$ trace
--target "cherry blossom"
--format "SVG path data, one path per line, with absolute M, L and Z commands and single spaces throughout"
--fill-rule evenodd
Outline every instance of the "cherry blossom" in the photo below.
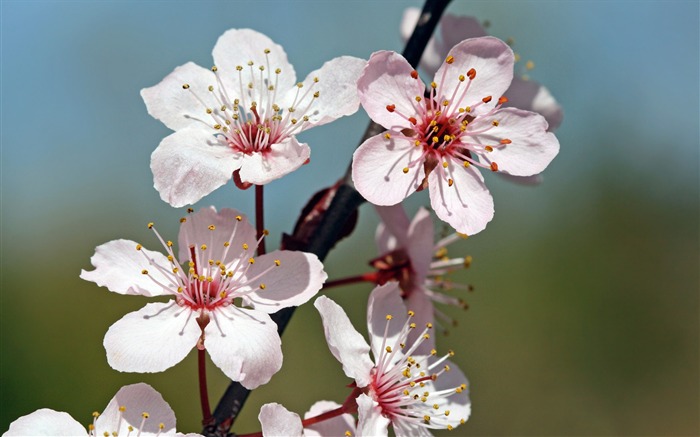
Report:
M 439 38 L 431 37 L 421 59 L 420 67 L 430 76 L 434 75 L 447 55 L 451 47 L 466 39 L 481 37 L 488 35 L 479 21 L 472 17 L 454 15 L 449 13 L 442 16 L 439 25 Z M 515 75 L 511 84 L 505 94 L 509 100 L 502 106 L 517 108 L 538 113 L 545 117 L 548 123 L 548 130 L 553 131 L 561 124 L 563 117 L 563 110 L 547 88 L 525 75 Z M 400 31 L 403 41 L 407 41 L 420 17 L 421 11 L 417 8 L 411 8 L 404 10 Z M 526 64 L 526 69 L 532 65 L 531 61 Z
M 67 413 L 44 408 L 22 417 L 12 422 L 9 429 L 3 436 L 83 436 L 96 437 L 106 435 L 118 437 L 119 436 L 139 435 L 144 437 L 153 436 L 184 436 L 175 431 L 176 420 L 173 412 L 169 405 L 155 389 L 145 383 L 140 383 L 122 387 L 111 400 L 101 415 L 98 411 L 92 413 L 92 421 L 87 429 Z M 188 437 L 198 436 L 200 434 L 187 434 Z
M 493 217 L 493 200 L 478 168 L 519 176 L 530 176 L 542 172 L 558 152 L 559 144 L 555 136 L 547 130 L 547 122 L 541 115 L 513 108 L 501 108 L 508 99 L 503 96 L 513 77 L 514 56 L 507 44 L 493 37 L 466 39 L 452 48 L 427 90 L 416 72 L 402 56 L 394 52 L 382 51 L 373 54 L 358 81 L 360 100 L 369 117 L 388 130 L 367 140 L 353 153 L 352 177 L 357 190 L 373 204 L 387 206 L 399 203 L 412 193 L 429 187 L 431 205 L 439 218 L 452 226 L 458 232 L 470 235 L 480 232 Z
M 414 311 L 408 311 L 399 296 L 398 285 L 395 281 L 374 289 L 369 298 L 368 311 L 368 329 L 370 337 L 370 345 L 354 328 L 342 308 L 325 296 L 319 297 L 314 304 L 322 316 L 326 339 L 333 355 L 340 361 L 347 376 L 355 380 L 355 388 L 352 395 L 358 416 L 357 436 L 387 436 L 390 424 L 397 436 L 430 436 L 429 429 L 452 429 L 468 420 L 471 409 L 466 378 L 459 369 L 448 361 L 453 351 L 439 358 L 434 348 L 426 355 L 415 354 L 422 342 L 433 342 L 430 333 L 432 324 L 420 327 L 413 321 Z M 409 341 L 409 333 L 415 329 L 421 332 L 416 341 Z M 374 361 L 370 356 L 371 349 Z
M 319 69 L 309 74 L 303 82 L 297 82 L 294 68 L 288 61 L 284 49 L 266 36 L 250 29 L 230 29 L 219 38 L 213 50 L 214 67 L 207 69 L 190 62 L 178 67 L 158 84 L 140 91 L 149 113 L 175 132 L 164 139 L 152 154 L 151 161 L 155 187 L 163 200 L 176 207 L 194 203 L 231 179 L 233 174 L 239 186 L 263 185 L 294 171 L 309 160 L 310 150 L 307 144 L 298 142 L 295 135 L 310 128 L 328 123 L 357 111 L 359 104 L 355 84 L 365 61 L 354 57 L 342 56 L 327 62 Z
M 322 415 L 336 411 L 343 406 L 332 401 L 319 401 L 314 404 L 306 414 L 303 423 L 298 414 L 289 411 L 281 405 L 276 403 L 262 405 L 258 418 L 262 426 L 262 436 L 309 437 L 354 435 L 356 430 L 354 417 L 347 413 L 334 416 L 326 419 Z M 310 424 L 304 426 L 304 422 Z
M 120 294 L 175 297 L 167 302 L 150 303 L 140 310 L 128 314 L 111 326 L 104 339 L 108 362 L 116 370 L 127 372 L 160 372 L 180 362 L 194 347 L 207 350 L 213 362 L 230 378 L 251 389 L 267 382 L 281 367 L 282 355 L 277 327 L 268 315 L 284 308 L 303 304 L 317 293 L 327 276 L 320 261 L 314 254 L 290 251 L 276 251 L 256 257 L 252 256 L 257 245 L 254 229 L 245 216 L 232 209 L 224 209 L 219 213 L 212 206 L 182 219 L 178 241 L 179 255 L 174 252 L 172 241 L 164 241 L 151 222 L 149 226 L 165 248 L 166 254 L 148 250 L 135 242 L 127 240 L 115 240 L 99 246 L 91 260 L 95 270 L 82 272 L 80 277 Z

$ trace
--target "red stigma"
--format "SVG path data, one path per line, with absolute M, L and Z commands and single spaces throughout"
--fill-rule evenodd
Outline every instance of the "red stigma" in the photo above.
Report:
M 408 120 L 411 124 L 416 125 L 417 123 L 417 122 L 416 118 L 412 117 L 409 117 Z
M 504 96 L 503 96 L 498 99 L 498 104 L 502 105 L 503 104 L 507 102 L 508 102 L 508 98 Z
M 392 105 L 387 105 L 386 107 L 387 111 L 391 112 L 392 114 L 395 110 L 395 105 L 391 104 Z
M 413 79 L 418 79 L 418 74 L 416 70 L 412 70 L 410 74 Z
M 498 170 L 498 166 L 496 162 L 492 162 L 490 166 L 490 167 L 493 172 L 497 172 Z
M 481 100 L 485 103 L 489 103 L 492 99 L 492 96 L 486 96 L 488 97 L 485 97 Z

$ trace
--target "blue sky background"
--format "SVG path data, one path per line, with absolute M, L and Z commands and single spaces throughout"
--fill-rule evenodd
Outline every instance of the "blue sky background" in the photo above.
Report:
M 457 251 L 474 255 L 474 267 L 457 278 L 476 285 L 467 314 L 457 313 L 461 324 L 438 344 L 458 351 L 457 363 L 471 379 L 474 415 L 462 432 L 476 435 L 698 435 L 698 421 L 698 293 L 699 7 L 696 1 L 531 2 L 455 1 L 447 11 L 490 21 L 489 31 L 498 38 L 514 38 L 514 50 L 537 65 L 530 76 L 546 85 L 564 108 L 566 118 L 557 133 L 562 148 L 539 187 L 521 187 L 488 176 L 497 214 L 487 230 L 463 243 Z M 119 374 L 108 367 L 100 341 L 109 326 L 127 312 L 144 306 L 146 298 L 117 296 L 77 278 L 97 245 L 115 238 L 130 238 L 156 248 L 144 224 L 155 220 L 162 234 L 176 235 L 180 211 L 162 202 L 153 187 L 148 157 L 169 130 L 147 114 L 138 90 L 156 84 L 175 67 L 189 61 L 209 67 L 214 41 L 228 28 L 251 27 L 283 45 L 300 78 L 336 55 L 367 57 L 375 50 L 402 50 L 398 30 L 403 8 L 420 2 L 376 1 L 323 2 L 2 1 L 2 7 L 2 163 L 1 430 L 17 417 L 41 407 L 67 411 L 85 423 L 93 410 L 102 408 L 121 385 L 145 380 L 161 391 L 175 409 L 182 431 L 199 429 L 194 357 L 160 375 Z M 253 396 L 241 420 L 242 432 L 256 431 L 258 407 L 275 400 L 302 414 L 316 399 L 343 400 L 347 381 L 323 341 L 318 315 L 310 305 L 300 310 L 284 338 L 285 364 L 282 372 Z M 274 243 L 281 232 L 290 231 L 299 210 L 315 190 L 333 183 L 349 162 L 368 119 L 362 110 L 356 115 L 301 135 L 312 146 L 312 163 L 266 188 L 266 212 Z M 375 257 L 372 236 L 377 220 L 371 208 L 363 206 L 357 233 L 331 254 L 326 263 L 331 278 L 365 271 L 364 259 Z M 238 192 L 229 184 L 199 202 L 253 213 L 252 192 Z M 361 327 L 367 288 L 360 286 L 331 292 Z M 212 368 L 212 398 L 224 389 L 225 378 Z M 426 196 L 412 196 L 409 210 L 428 203 Z

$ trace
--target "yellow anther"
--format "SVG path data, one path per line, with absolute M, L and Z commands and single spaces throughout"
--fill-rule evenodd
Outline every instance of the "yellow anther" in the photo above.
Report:
M 491 146 L 485 146 L 484 148 L 487 152 L 491 152 L 493 151 L 493 147 Z
M 434 355 L 438 354 L 437 353 L 436 349 L 431 349 L 430 354 L 434 356 Z
M 492 123 L 492 125 L 496 127 L 497 126 L 499 126 L 500 122 L 497 120 L 493 120 Z
M 454 182 L 453 179 L 449 178 L 448 179 L 448 185 L 449 187 L 453 186 Z
M 142 249 L 142 245 L 141 244 L 137 244 L 136 246 L 136 250 L 139 251 Z
M 471 107 L 469 106 L 467 106 L 463 109 L 467 112 L 471 112 Z
M 392 348 L 389 346 L 388 345 L 385 349 L 387 353 L 391 353 L 392 352 Z
M 304 86 L 303 83 L 299 82 L 296 86 L 299 88 L 302 88 Z
M 94 425 L 93 424 L 89 424 L 88 427 L 88 428 L 90 431 L 94 431 L 95 429 Z
M 269 230 L 265 229 L 262 232 L 262 234 L 266 236 L 269 235 Z
M 386 315 L 386 320 L 392 320 L 393 318 L 393 316 L 389 314 Z
M 223 291 L 219 293 L 220 298 L 225 299 L 227 295 L 226 291 Z
M 210 260 L 212 259 L 208 260 L 208 264 L 211 266 L 215 265 L 214 264 L 214 260 Z
M 447 426 L 447 430 L 450 431 L 454 430 L 453 429 L 453 426 L 448 424 Z
M 432 138 L 432 142 L 435 143 L 436 143 L 440 140 L 439 139 L 437 136 L 433 136 Z
M 96 411 L 95 410 L 92 414 L 92 416 L 96 418 L 99 417 L 100 413 Z
M 450 55 L 450 56 L 447 57 L 445 61 L 448 64 L 452 64 L 454 61 L 454 57 Z
M 422 97 L 420 96 L 416 96 L 415 99 L 417 102 L 421 102 L 422 101 Z
M 201 250 L 205 250 L 207 249 L 207 245 L 205 244 L 203 244 L 200 246 Z
M 223 243 L 224 247 L 228 247 L 230 246 L 230 242 L 226 241 Z
M 218 71 L 218 68 L 216 66 L 212 66 L 211 69 L 211 71 L 216 72 Z
M 462 82 L 465 80 L 465 76 L 464 75 L 460 75 L 459 77 L 459 81 Z
M 260 289 L 264 290 L 266 287 L 267 286 L 263 283 L 262 282 L 259 286 Z
M 144 269 L 140 272 L 144 275 L 147 275 L 149 273 L 148 270 Z
M 173 262 L 174 258 L 172 255 L 168 255 L 166 258 L 169 260 L 167 261 Z
M 126 411 L 126 407 L 124 406 L 120 406 L 119 409 L 120 412 L 124 412 Z
M 433 409 L 437 410 L 439 409 L 439 405 L 437 404 L 433 404 Z
M 409 328 L 414 329 L 416 328 L 416 324 L 415 323 L 411 323 L 409 326 Z
M 127 428 L 129 432 L 133 432 L 134 430 L 133 426 L 129 425 L 128 428 Z
M 154 227 L 154 223 L 153 222 L 149 222 L 147 225 L 148 229 L 152 229 Z
M 247 63 L 248 66 L 253 66 L 254 64 L 255 63 L 251 60 L 250 59 Z
M 148 412 L 143 412 L 142 415 L 143 418 L 148 419 L 150 416 Z
M 466 168 L 467 168 L 471 165 L 470 164 L 468 161 L 464 161 L 463 167 L 464 166 Z
M 409 317 L 414 317 L 415 313 L 415 312 L 411 310 L 410 309 L 407 313 Z
M 460 424 L 462 424 L 462 425 L 466 422 L 464 418 L 463 418 L 461 419 L 460 420 Z
M 159 425 L 159 429 L 162 430 L 165 428 L 165 424 L 164 423 L 160 423 Z
M 450 410 L 445 410 L 444 414 L 445 416 L 449 416 L 450 412 Z
M 387 133 L 386 132 L 384 136 L 386 139 L 390 139 L 391 137 L 390 133 L 388 132 Z
M 184 89 L 189 89 L 190 87 L 190 85 L 188 84 L 183 84 L 182 87 Z
M 344 434 L 347 437 L 351 437 L 352 435 L 351 431 L 347 430 L 346 430 Z
M 429 423 L 430 421 L 430 416 L 426 415 L 425 414 L 423 418 L 426 423 Z
M 216 124 L 212 127 L 217 130 L 221 129 L 222 125 L 220 124 Z
M 430 338 L 430 335 L 426 333 L 426 334 L 423 335 L 423 338 L 427 340 L 428 339 Z
M 406 389 L 404 389 L 402 393 L 406 396 L 408 396 L 410 392 Z
M 407 174 L 409 172 L 409 168 L 408 167 L 404 167 L 402 170 L 404 174 Z
M 528 60 L 526 63 L 525 67 L 527 70 L 531 70 L 534 69 L 535 65 L 533 61 L 532 60 Z
M 238 221 L 242 221 L 242 217 L 243 216 L 239 215 L 234 218 Z
M 449 104 L 449 100 L 445 100 L 442 102 L 443 106 L 448 106 Z
M 216 229 L 215 225 L 211 224 L 213 225 L 209 225 L 208 228 L 208 229 L 212 231 Z
M 320 95 L 320 91 L 315 91 L 317 92 L 314 92 L 313 96 L 314 98 L 318 98 Z
M 244 250 L 248 250 L 249 248 L 249 247 L 247 243 L 243 243 L 242 247 Z
M 442 164 L 443 168 L 447 168 L 448 166 L 448 162 L 446 161 L 445 160 Z
M 184 290 L 184 288 L 180 286 L 180 287 L 177 288 L 177 292 L 180 293 L 182 293 Z
M 275 71 L 276 74 L 280 74 L 281 73 L 281 69 L 279 68 L 278 67 Z
M 416 383 L 413 381 L 412 380 L 409 384 L 410 387 L 415 387 Z
M 281 265 L 281 261 L 277 259 L 278 260 L 274 260 L 274 262 L 276 266 L 280 266 Z
M 431 82 L 430 86 L 434 89 L 438 86 L 437 85 L 435 82 Z
M 250 265 L 251 264 L 254 264 L 255 262 L 254 258 L 251 257 L 249 260 Z

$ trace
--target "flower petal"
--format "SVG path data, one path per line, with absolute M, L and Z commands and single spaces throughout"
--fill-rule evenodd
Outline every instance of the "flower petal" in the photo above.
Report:
M 306 143 L 299 143 L 295 137 L 290 137 L 281 142 L 270 146 L 270 150 L 262 153 L 253 153 L 249 155 L 243 155 L 243 160 L 240 169 L 241 181 L 257 185 L 264 185 L 289 173 L 299 168 L 309 160 L 310 154 L 310 149 Z
M 145 433 L 162 434 L 171 434 L 175 432 L 176 420 L 173 410 L 158 392 L 149 385 L 144 383 L 138 383 L 122 387 L 111 400 L 105 409 L 95 422 L 96 435 L 102 435 L 106 432 L 110 435 L 129 435 L 129 425 L 135 429 L 139 429 Z M 148 413 L 149 417 L 141 428 L 144 412 Z M 123 412 L 119 411 L 120 407 L 126 408 Z M 159 428 L 161 424 L 165 425 L 163 429 Z
M 277 330 L 277 326 L 268 315 L 260 311 L 241 308 L 231 305 L 211 313 L 211 320 L 205 329 L 205 347 L 215 365 L 221 369 L 225 375 L 234 381 L 238 381 L 245 387 L 252 390 L 263 384 L 267 383 L 276 372 L 281 368 L 282 360 L 281 342 Z
M 186 221 L 181 225 L 178 238 L 179 254 L 180 263 L 186 262 L 191 259 L 190 247 L 194 246 L 199 249 L 195 252 L 207 257 L 199 260 L 200 267 L 203 267 L 207 260 L 220 261 L 230 269 L 234 267 L 233 263 L 243 259 L 247 262 L 248 258 L 253 255 L 257 244 L 256 232 L 245 215 L 236 210 L 225 208 L 219 212 L 212 206 L 207 208 L 203 208 L 195 213 L 188 216 Z M 206 253 L 200 251 L 202 243 L 207 246 Z M 249 248 L 245 251 L 242 244 L 247 244 Z M 224 246 L 224 242 L 229 242 L 228 246 Z M 218 266 L 211 269 L 218 270 Z M 213 225 L 215 229 L 209 229 Z
M 265 287 L 247 295 L 248 301 L 252 303 L 255 309 L 267 313 L 273 313 L 287 307 L 302 305 L 312 298 L 321 288 L 327 277 L 322 264 L 316 255 L 309 253 L 293 251 L 282 251 L 278 250 L 255 258 L 255 262 L 246 273 L 247 279 L 257 278 L 253 286 L 263 283 Z
M 67 413 L 44 408 L 27 415 L 20 417 L 11 423 L 8 431 L 3 434 L 3 436 L 68 436 L 72 437 L 77 436 L 87 436 L 87 430 Z
M 309 437 L 334 436 L 345 436 L 349 431 L 351 435 L 355 435 L 356 426 L 354 417 L 350 414 L 346 413 L 308 426 L 304 429 L 304 436 Z M 305 420 L 342 407 L 340 404 L 330 401 L 318 401 L 312 405 L 309 411 L 305 413 L 304 418 Z
M 547 124 L 544 118 L 538 114 L 513 108 L 505 108 L 495 113 L 494 117 L 499 120 L 499 126 L 475 137 L 475 141 L 481 144 L 496 144 L 491 152 L 486 152 L 480 155 L 480 159 L 483 157 L 487 163 L 496 162 L 500 171 L 516 176 L 530 176 L 542 172 L 559 152 L 559 142 L 552 132 L 546 132 Z M 502 139 L 508 139 L 511 143 L 498 145 Z M 479 129 L 479 125 L 475 123 L 475 129 Z
M 396 205 L 418 189 L 424 177 L 424 168 L 419 162 L 411 166 L 411 162 L 421 157 L 422 148 L 415 147 L 412 141 L 400 138 L 393 138 L 387 139 L 383 133 L 367 139 L 354 153 L 352 167 L 352 176 L 356 189 L 370 202 L 376 205 Z M 404 173 L 405 168 L 409 170 Z
M 420 66 L 428 76 L 433 77 L 435 73 L 444 60 L 447 50 L 442 50 L 443 44 L 438 42 L 433 35 L 429 40 L 424 51 L 420 61 Z M 404 43 L 408 41 L 421 16 L 422 11 L 418 8 L 410 7 L 404 10 L 400 29 L 401 37 Z
M 432 301 L 427 294 L 423 284 L 419 284 L 416 289 L 407 295 L 403 301 L 407 309 L 414 311 L 414 316 L 410 319 L 418 328 L 410 330 L 405 344 L 414 344 L 422 334 L 424 329 L 428 323 L 434 323 L 434 306 Z M 424 338 L 420 339 L 420 343 L 412 354 L 417 355 L 429 355 L 431 350 L 435 348 L 435 335 L 434 331 L 429 333 L 430 337 L 426 339 Z
M 358 412 L 357 437 L 370 437 L 387 436 L 390 420 L 382 415 L 382 410 L 378 403 L 365 394 L 360 394 L 356 400 L 358 407 Z
M 380 224 L 375 235 L 375 240 L 377 244 L 379 255 L 384 254 L 395 249 L 397 245 L 404 248 L 410 245 L 408 232 L 410 225 L 410 221 L 402 205 L 399 204 L 390 206 L 374 206 L 381 219 Z
M 269 403 L 262 406 L 258 418 L 262 426 L 262 435 L 266 437 L 300 437 L 304 435 L 303 432 L 302 422 L 298 414 L 289 411 L 281 405 L 276 403 Z
M 548 124 L 548 131 L 552 132 L 558 128 L 562 121 L 563 117 L 563 110 L 551 94 L 547 88 L 537 82 L 530 80 L 525 80 L 516 76 L 506 94 L 509 100 L 503 107 L 511 107 L 538 113 L 544 117 Z
M 361 104 L 372 120 L 388 129 L 411 127 L 406 117 L 411 117 L 416 115 L 414 104 L 416 96 L 423 97 L 425 89 L 423 82 L 418 77 L 414 78 L 410 75 L 414 68 L 400 55 L 391 51 L 379 51 L 372 54 L 357 83 L 358 91 Z M 392 112 L 387 110 L 387 105 L 394 105 L 396 109 Z
M 447 55 L 449 49 L 466 39 L 483 37 L 488 35 L 478 20 L 473 17 L 452 15 L 454 14 L 443 14 L 439 24 L 440 28 L 440 34 L 442 38 L 442 61 Z
M 493 200 L 483 181 L 483 177 L 473 164 L 466 168 L 459 161 L 449 157 L 445 160 L 449 166 L 443 171 L 443 166 L 438 166 L 429 176 L 428 181 L 430 189 L 430 198 L 432 207 L 438 217 L 449 224 L 458 232 L 470 235 L 476 234 L 485 228 L 487 223 L 493 218 L 494 211 Z M 453 186 L 449 185 L 448 177 L 453 180 Z
M 421 207 L 412 220 L 408 229 L 408 242 L 407 251 L 410 258 L 412 267 L 417 277 L 417 281 L 422 282 L 427 274 L 430 264 L 432 261 L 434 238 L 433 222 L 429 212 L 424 208 Z
M 450 424 L 456 428 L 462 420 L 467 421 L 471 412 L 471 405 L 469 395 L 469 386 L 467 378 L 457 366 L 448 360 L 439 365 L 443 368 L 446 364 L 451 370 L 441 373 L 436 380 L 427 382 L 426 390 L 431 392 L 436 391 L 444 391 L 456 388 L 463 384 L 467 388 L 448 396 L 440 396 L 433 399 L 439 406 L 439 411 L 450 410 L 449 416 L 441 416 L 440 422 L 444 423 L 443 428 Z M 429 362 L 433 362 L 439 358 L 431 357 Z
M 475 79 L 469 84 L 469 88 L 465 96 L 457 105 L 461 107 L 474 105 L 481 102 L 484 97 L 492 96 L 490 103 L 480 105 L 472 113 L 476 115 L 490 111 L 497 103 L 498 99 L 506 92 L 513 78 L 514 54 L 510 47 L 502 41 L 493 37 L 482 37 L 465 40 L 453 47 L 449 52 L 448 56 L 452 56 L 454 60 L 452 64 L 444 63 L 437 72 L 435 76 L 435 82 L 442 84 L 439 88 L 441 93 L 440 99 L 450 99 L 457 86 L 464 87 L 467 82 L 461 82 L 458 77 L 473 68 L 476 72 Z
M 272 80 L 276 82 L 276 89 L 283 93 L 294 86 L 296 82 L 296 74 L 293 67 L 288 61 L 287 56 L 283 48 L 265 35 L 250 29 L 230 29 L 218 38 L 213 51 L 213 58 L 218 70 L 220 78 L 228 92 L 231 99 L 245 97 L 240 95 L 241 90 L 245 90 L 246 96 L 242 103 L 250 104 L 251 100 L 260 102 L 259 85 L 257 81 L 252 88 L 248 87 L 252 77 L 256 80 L 260 79 L 261 72 L 258 67 L 266 68 L 265 76 L 271 75 Z M 241 74 L 235 68 L 239 66 L 243 67 Z M 282 71 L 278 74 L 274 73 L 277 68 Z M 249 66 L 250 61 L 253 65 Z
M 240 155 L 218 141 L 214 135 L 216 131 L 205 126 L 192 126 L 176 132 L 163 139 L 151 156 L 151 167 L 154 177 L 154 186 L 159 193 L 162 199 L 175 208 L 194 203 L 224 184 L 232 177 L 233 171 L 240 167 Z
M 304 124 L 302 130 L 306 130 L 312 127 L 329 123 L 343 116 L 354 114 L 358 109 L 360 103 L 356 83 L 366 63 L 364 59 L 348 56 L 341 56 L 326 62 L 321 68 L 310 73 L 303 82 L 304 86 L 300 91 L 305 92 L 309 88 L 309 96 L 303 101 L 294 105 L 299 108 L 305 108 L 311 100 L 310 112 L 305 113 L 309 118 L 308 122 Z M 291 106 L 298 91 L 296 87 L 288 91 L 282 107 L 286 108 Z M 317 99 L 312 97 L 313 92 L 319 92 Z
M 359 332 L 355 330 L 343 309 L 329 298 L 322 296 L 315 300 L 314 305 L 318 310 L 322 318 L 326 338 L 330 351 L 342 365 L 343 370 L 348 377 L 355 379 L 358 387 L 366 387 L 370 382 L 370 372 L 374 365 L 369 356 L 370 347 Z
M 147 373 L 163 371 L 182 361 L 189 352 L 196 344 L 201 332 L 195 320 L 195 316 L 191 310 L 179 307 L 174 301 L 160 303 L 150 303 L 140 310 L 127 314 L 110 327 L 104 338 L 104 346 L 107 352 L 108 363 L 116 370 L 124 372 L 132 372 Z
M 367 321 L 373 354 L 375 358 L 381 355 L 385 347 L 389 346 L 393 348 L 398 342 L 399 336 L 402 332 L 408 316 L 406 307 L 401 297 L 401 290 L 399 289 L 398 282 L 392 281 L 384 285 L 375 287 L 369 297 L 367 309 Z M 391 315 L 391 320 L 386 320 Z
M 169 286 L 171 278 L 162 272 L 171 270 L 171 265 L 164 254 L 142 248 L 137 250 L 138 243 L 128 240 L 121 239 L 111 241 L 97 247 L 94 254 L 91 258 L 91 262 L 95 269 L 91 271 L 82 270 L 79 278 L 96 283 L 99 286 L 107 287 L 110 291 L 122 294 L 153 296 L 169 295 L 173 293 L 155 282 L 156 281 Z M 148 270 L 148 275 L 142 274 L 143 270 Z
M 193 125 L 212 124 L 211 116 L 206 113 L 206 108 L 216 108 L 220 105 L 213 94 L 208 90 L 208 86 L 216 84 L 214 74 L 210 71 L 191 62 L 178 67 L 155 86 L 142 89 L 140 93 L 145 103 L 149 114 L 162 122 L 169 128 L 173 130 L 179 130 Z

